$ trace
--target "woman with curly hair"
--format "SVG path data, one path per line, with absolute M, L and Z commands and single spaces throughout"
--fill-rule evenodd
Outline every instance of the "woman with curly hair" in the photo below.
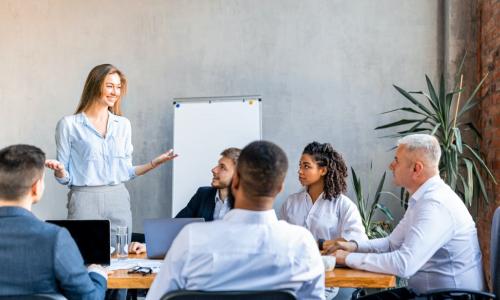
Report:
M 346 165 L 341 155 L 328 143 L 312 142 L 305 147 L 300 159 L 298 172 L 299 180 L 304 189 L 297 193 L 290 195 L 281 207 L 281 218 L 292 224 L 299 225 L 307 228 L 318 242 L 319 250 L 327 249 L 337 239 L 354 240 L 367 239 L 359 211 L 355 204 L 345 194 L 347 188 L 346 179 L 348 175 Z M 327 300 L 335 297 L 336 291 L 327 291 Z
M 300 158 L 298 174 L 300 183 L 305 187 L 300 192 L 290 195 L 281 207 L 281 218 L 290 223 L 308 228 L 317 240 L 320 250 L 327 249 L 332 240 L 342 238 L 346 240 L 359 239 L 367 239 L 359 212 L 353 201 L 343 194 L 347 188 L 346 179 L 348 175 L 346 165 L 341 155 L 328 143 L 312 142 L 306 146 Z

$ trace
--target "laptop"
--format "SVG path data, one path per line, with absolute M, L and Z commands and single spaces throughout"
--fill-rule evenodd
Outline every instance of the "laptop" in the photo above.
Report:
M 195 222 L 204 222 L 204 218 L 161 218 L 157 219 L 144 219 L 144 226 L 145 240 L 147 247 L 147 257 L 153 259 L 163 259 L 168 251 L 175 238 L 185 225 Z
M 81 254 L 86 265 L 95 264 L 106 265 L 110 265 L 110 224 L 109 220 L 47 220 L 46 223 L 51 223 L 67 229 L 79 248 Z

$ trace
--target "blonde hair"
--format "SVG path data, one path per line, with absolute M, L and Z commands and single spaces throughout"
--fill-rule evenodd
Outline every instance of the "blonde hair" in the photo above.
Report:
M 121 107 L 121 100 L 123 96 L 125 96 L 127 89 L 127 81 L 125 75 L 119 69 L 114 66 L 110 64 L 102 64 L 93 68 L 88 75 L 83 89 L 79 104 L 75 113 L 76 114 L 86 111 L 88 108 L 96 102 L 96 100 L 100 98 L 102 94 L 102 89 L 106 76 L 112 74 L 118 74 L 120 78 L 121 84 L 121 93 L 113 107 L 109 107 L 109 111 L 116 115 L 122 116 Z

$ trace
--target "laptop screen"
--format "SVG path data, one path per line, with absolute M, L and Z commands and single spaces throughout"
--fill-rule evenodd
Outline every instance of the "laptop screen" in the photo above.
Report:
M 75 241 L 86 265 L 93 264 L 110 265 L 110 222 L 107 220 L 47 220 L 46 222 L 54 224 L 67 229 L 72 237 Z
M 177 235 L 185 225 L 194 222 L 204 222 L 204 218 L 174 218 L 170 219 L 164 218 L 158 219 L 144 219 L 144 230 L 147 249 L 147 257 L 153 259 L 163 259 Z

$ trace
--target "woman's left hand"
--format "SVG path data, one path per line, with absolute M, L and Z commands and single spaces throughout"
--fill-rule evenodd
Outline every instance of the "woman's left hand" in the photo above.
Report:
M 174 154 L 174 153 L 173 149 L 171 149 L 166 152 L 158 156 L 151 161 L 151 162 L 154 168 L 168 161 L 172 160 L 178 156 L 178 154 Z

